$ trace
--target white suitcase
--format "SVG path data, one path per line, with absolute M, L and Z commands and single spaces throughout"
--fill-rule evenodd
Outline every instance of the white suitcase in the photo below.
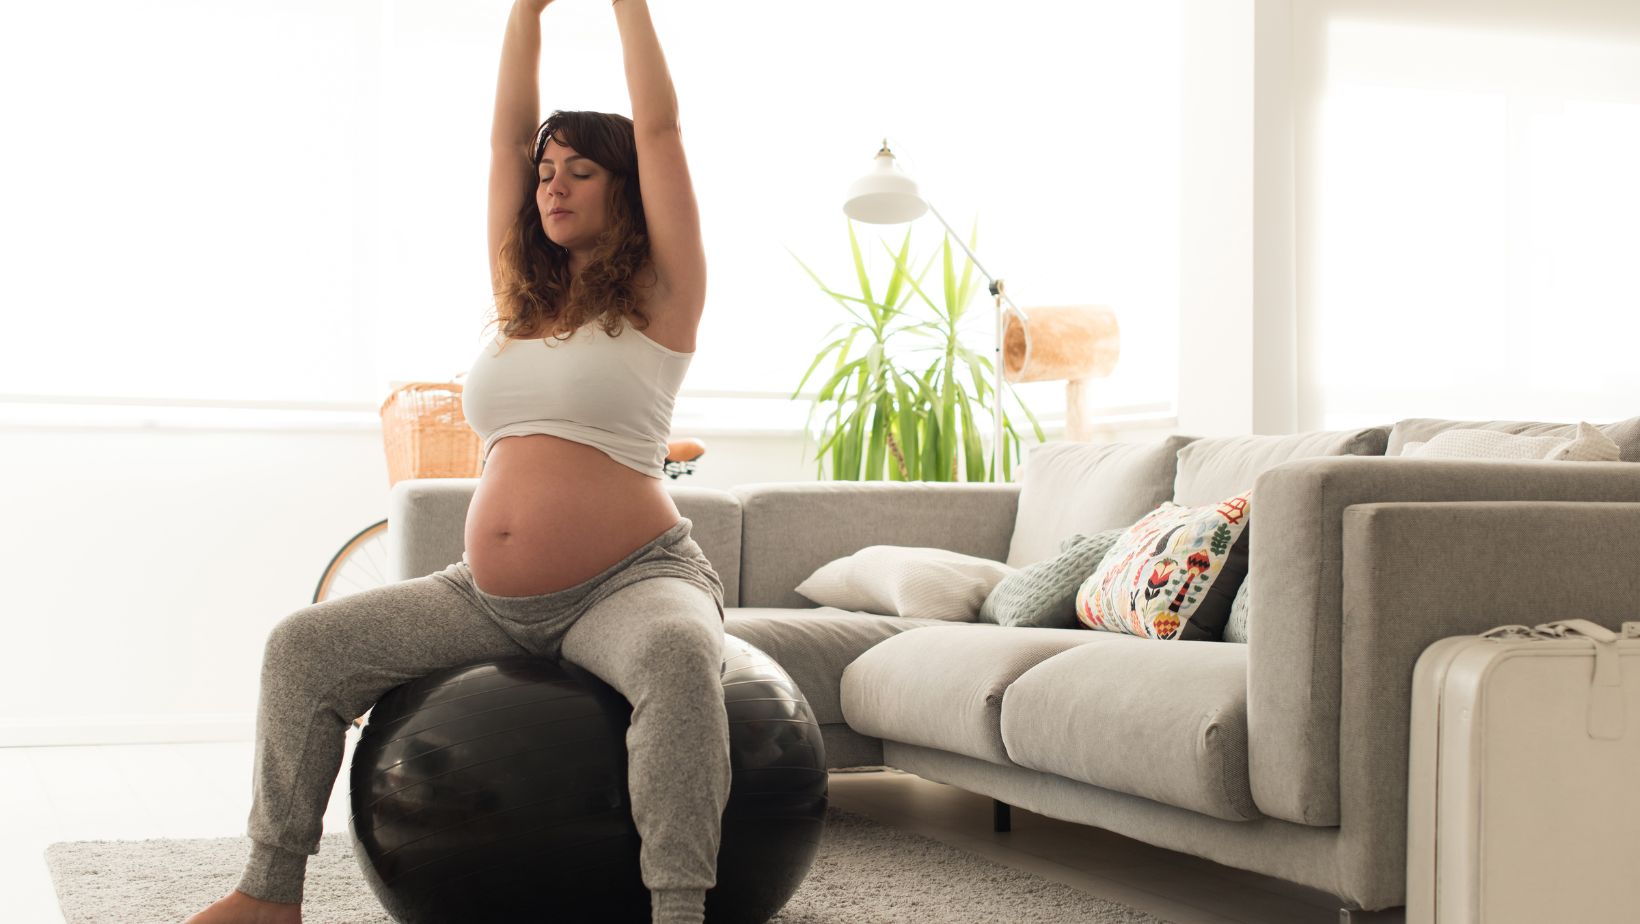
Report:
M 1505 626 L 1480 635 L 1445 638 L 1427 648 L 1415 664 L 1409 749 L 1407 924 L 1514 924 L 1640 922 L 1640 622 L 1625 623 L 1620 634 L 1586 620 L 1572 619 L 1535 627 Z

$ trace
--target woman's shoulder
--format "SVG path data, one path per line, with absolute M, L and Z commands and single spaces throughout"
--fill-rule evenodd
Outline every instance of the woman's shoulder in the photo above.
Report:
M 697 327 L 700 315 L 679 311 L 675 307 L 668 311 L 657 311 L 652 308 L 645 313 L 647 324 L 639 326 L 631 317 L 627 318 L 628 326 L 654 343 L 675 353 L 694 353 Z

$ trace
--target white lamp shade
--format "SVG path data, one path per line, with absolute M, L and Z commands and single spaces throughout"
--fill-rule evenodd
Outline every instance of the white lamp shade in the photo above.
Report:
M 911 221 L 924 214 L 929 205 L 920 195 L 915 180 L 896 169 L 894 156 L 885 149 L 874 158 L 872 171 L 851 183 L 843 208 L 848 217 L 858 221 L 875 224 L 893 224 Z

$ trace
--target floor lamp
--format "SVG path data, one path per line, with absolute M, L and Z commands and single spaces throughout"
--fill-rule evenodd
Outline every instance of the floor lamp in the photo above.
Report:
M 1015 315 L 1023 341 L 1022 365 L 1029 365 L 1032 347 L 1028 317 L 1007 296 L 1000 280 L 993 278 L 983 267 L 963 240 L 928 201 L 920 195 L 916 182 L 899 169 L 885 139 L 881 149 L 874 158 L 872 169 L 850 185 L 843 209 L 850 219 L 873 224 L 897 224 L 911 221 L 931 211 L 988 282 L 990 294 L 996 299 L 994 358 L 994 427 L 990 466 L 993 481 L 1001 480 L 1000 455 L 1002 444 L 1003 318 L 1005 310 Z

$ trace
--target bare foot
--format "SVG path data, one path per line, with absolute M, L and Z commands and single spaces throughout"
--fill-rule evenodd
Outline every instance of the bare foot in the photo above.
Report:
M 300 904 L 269 902 L 254 898 L 242 892 L 236 890 L 186 919 L 182 924 L 301 924 Z

